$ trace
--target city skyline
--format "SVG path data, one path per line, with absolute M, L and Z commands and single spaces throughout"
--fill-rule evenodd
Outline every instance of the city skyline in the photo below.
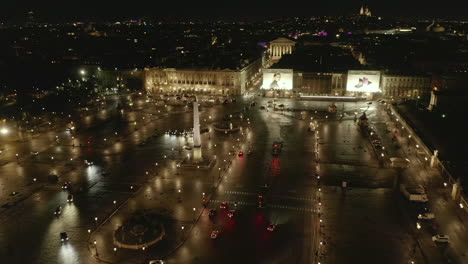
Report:
M 13 2 L 5 4 L 0 13 L 0 22 L 12 22 L 19 23 L 27 20 L 27 12 L 34 12 L 35 19 L 39 22 L 58 22 L 76 20 L 94 20 L 98 21 L 126 19 L 146 17 L 151 19 L 166 18 L 177 20 L 190 19 L 219 19 L 242 20 L 256 20 L 292 16 L 306 17 L 315 16 L 347 16 L 359 13 L 361 6 L 367 6 L 372 12 L 372 16 L 419 17 L 452 19 L 461 19 L 468 18 L 459 2 L 445 0 L 443 4 L 431 4 L 420 1 L 413 1 L 409 2 L 400 0 L 390 2 L 370 1 L 331 1 L 314 3 L 314 6 L 305 6 L 299 1 L 289 2 L 287 6 L 280 6 L 276 4 L 267 5 L 245 1 L 237 1 L 235 5 L 220 6 L 215 4 L 201 3 L 176 3 L 172 2 L 163 4 L 152 2 L 137 5 L 131 4 L 122 5 L 106 2 L 95 3 L 90 1 L 81 1 L 70 4 L 47 2 L 26 1 L 20 6 Z

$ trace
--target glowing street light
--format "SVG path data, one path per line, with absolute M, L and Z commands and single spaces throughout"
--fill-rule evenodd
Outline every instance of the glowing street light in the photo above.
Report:
M 1 130 L 0 128 L 0 133 L 3 135 L 5 135 L 9 133 L 9 130 L 6 128 L 2 128 Z

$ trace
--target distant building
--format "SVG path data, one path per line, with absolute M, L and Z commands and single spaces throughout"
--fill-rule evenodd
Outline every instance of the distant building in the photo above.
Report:
M 431 88 L 431 80 L 432 80 L 430 76 L 421 76 L 399 75 L 382 75 L 381 88 L 384 96 L 389 97 L 394 97 L 409 98 L 414 99 L 420 96 L 425 95 L 429 95 Z
M 437 23 L 436 25 L 435 21 L 432 21 L 432 23 L 426 27 L 426 31 L 429 32 L 436 33 L 440 33 L 445 32 L 445 27 L 444 27 Z
M 27 26 L 31 26 L 35 25 L 36 21 L 35 20 L 34 13 L 33 11 L 29 11 L 28 13 L 27 11 L 26 17 L 26 21 L 25 25 Z
M 364 6 L 361 6 L 359 15 L 364 16 L 372 16 L 372 14 L 369 8 L 368 7 L 363 5 Z
M 262 59 L 257 59 L 252 63 L 245 67 L 239 70 L 223 69 L 225 70 L 199 69 L 161 68 L 146 68 L 144 72 L 144 82 L 145 88 L 148 92 L 159 93 L 190 93 L 205 94 L 228 95 L 239 95 L 245 93 L 248 89 L 253 87 L 261 72 L 262 64 Z
M 269 43 L 269 52 L 272 64 L 278 61 L 279 61 L 284 54 L 292 54 L 296 42 L 288 39 L 280 37 L 274 40 Z
M 312 96 L 359 96 L 359 94 L 362 96 L 370 94 L 367 92 L 357 93 L 356 91 L 347 91 L 348 73 L 330 72 L 306 72 L 294 71 L 293 82 L 293 89 L 287 93 L 279 93 L 278 96 L 285 95 L 298 94 Z M 432 88 L 431 84 L 432 78 L 429 76 L 407 75 L 390 75 L 382 74 L 380 80 L 379 87 L 382 92 L 381 94 L 386 97 L 414 99 L 423 96 L 429 95 Z

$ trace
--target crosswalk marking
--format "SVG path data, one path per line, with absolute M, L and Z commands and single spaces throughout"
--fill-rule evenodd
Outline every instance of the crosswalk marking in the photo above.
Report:
M 271 197 L 274 199 L 287 199 L 291 200 L 308 201 L 314 201 L 316 200 L 312 196 L 295 196 L 277 195 L 272 195 Z M 245 196 L 256 196 L 259 194 L 257 193 L 248 192 L 238 191 L 226 191 L 223 193 L 227 194 L 231 194 Z
M 271 205 L 267 205 L 267 208 L 279 209 L 290 210 L 299 212 L 316 213 L 317 213 L 317 210 L 313 208 L 298 207 L 282 205 L 272 204 Z M 254 206 L 258 205 L 257 204 L 252 202 L 246 202 L 240 201 L 236 203 L 239 205 Z M 216 204 L 219 204 L 223 202 L 227 202 L 229 204 L 233 204 L 234 202 L 235 201 L 221 200 L 212 200 L 210 201 Z

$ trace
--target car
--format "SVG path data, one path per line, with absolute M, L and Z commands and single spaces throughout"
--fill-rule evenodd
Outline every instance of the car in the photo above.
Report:
M 69 194 L 67 198 L 67 202 L 70 202 L 68 203 L 73 202 L 73 198 L 74 198 L 72 194 Z
M 229 218 L 231 218 L 235 216 L 235 210 L 230 210 L 227 215 L 228 215 Z
M 164 264 L 163 260 L 153 260 L 149 261 L 149 263 L 147 264 Z
M 225 201 L 221 203 L 220 208 L 223 209 L 227 209 L 227 202 Z
M 66 190 L 70 190 L 71 188 L 71 182 L 64 182 L 62 186 L 62 189 Z
M 273 232 L 276 228 L 276 225 L 272 224 L 271 224 L 267 227 L 267 231 Z
M 94 162 L 92 161 L 85 160 L 84 163 L 85 161 L 85 165 L 90 166 L 94 165 Z
M 39 153 L 38 151 L 31 151 L 31 155 L 37 156 Z
M 217 230 L 213 230 L 211 234 L 211 239 L 216 239 L 218 237 L 219 233 L 219 231 Z
M 60 234 L 61 242 L 64 242 L 69 240 L 68 236 L 66 232 L 61 232 Z
M 374 147 L 377 149 L 382 149 L 383 146 L 380 144 L 374 144 Z
M 243 152 L 241 151 L 238 152 L 238 157 L 243 157 Z
M 446 235 L 439 234 L 434 236 L 433 235 L 432 239 L 434 242 L 439 243 L 449 243 L 449 237 Z
M 281 150 L 278 148 L 274 148 L 272 151 L 272 155 L 276 155 L 275 156 L 280 154 Z
M 58 206 L 54 212 L 54 215 L 59 216 L 61 213 L 62 208 L 60 205 L 59 208 Z
M 418 219 L 422 219 L 427 220 L 434 219 L 435 217 L 436 216 L 432 213 L 424 213 L 422 214 L 418 214 Z
M 212 217 L 216 215 L 216 210 L 212 209 L 209 211 L 209 216 Z

